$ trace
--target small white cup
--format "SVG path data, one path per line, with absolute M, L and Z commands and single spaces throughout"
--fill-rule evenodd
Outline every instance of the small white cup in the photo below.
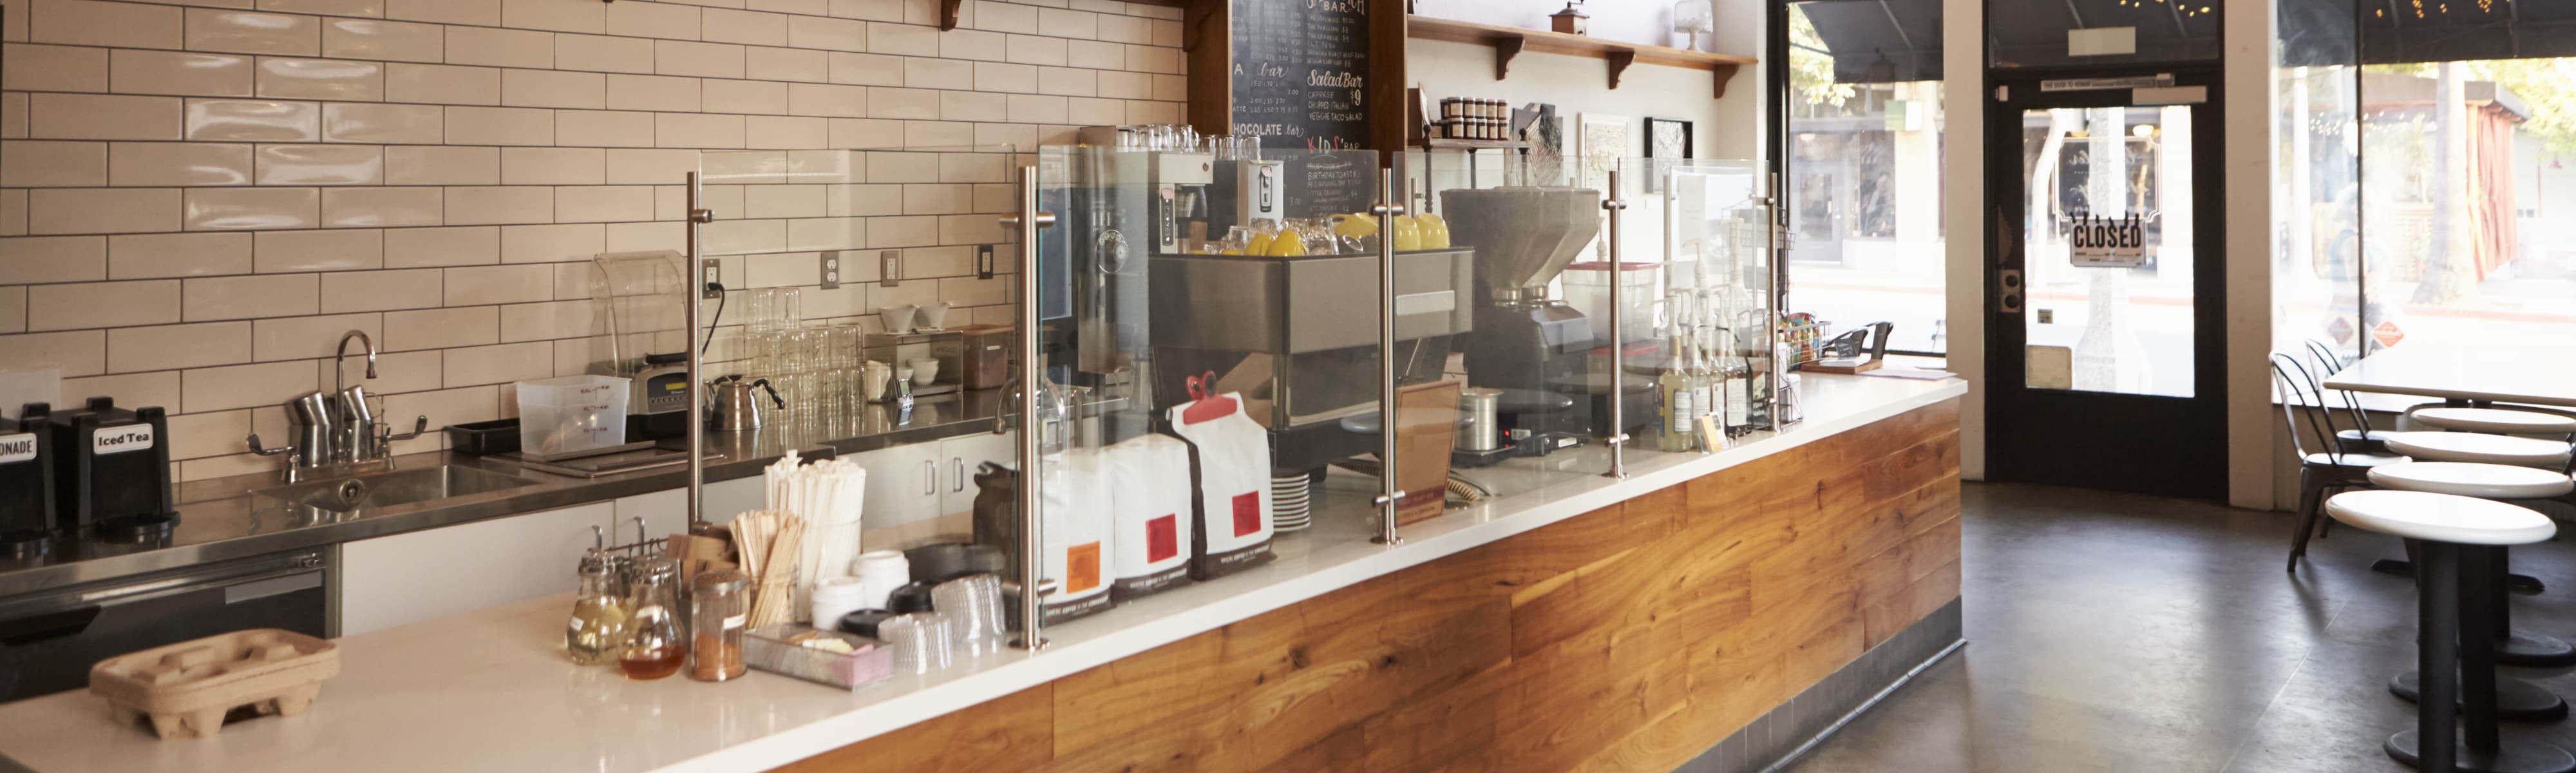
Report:
M 939 361 L 934 358 L 921 358 L 908 361 L 910 375 L 913 386 L 917 390 L 935 383 L 939 368 Z

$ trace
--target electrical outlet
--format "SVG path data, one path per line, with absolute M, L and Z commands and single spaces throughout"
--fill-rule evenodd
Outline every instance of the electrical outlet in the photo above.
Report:
M 993 244 L 978 245 L 976 257 L 976 275 L 978 279 L 992 279 L 995 275 L 995 250 Z
M 899 250 L 886 250 L 881 252 L 881 287 L 898 287 L 902 273 L 901 254 Z
M 712 300 L 721 297 L 721 290 L 715 289 L 715 286 L 721 284 L 721 275 L 720 258 L 703 258 L 701 264 L 701 270 L 702 298 Z
M 840 253 L 836 251 L 822 252 L 820 270 L 821 276 L 820 289 L 827 290 L 838 289 L 841 282 L 841 274 Z

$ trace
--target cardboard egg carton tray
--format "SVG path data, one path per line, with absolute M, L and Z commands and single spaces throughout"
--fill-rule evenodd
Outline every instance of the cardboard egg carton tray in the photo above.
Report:
M 116 719 L 127 723 L 147 715 L 160 739 L 182 735 L 203 738 L 218 733 L 229 710 L 250 705 L 258 714 L 298 715 L 312 704 L 322 683 L 340 672 L 337 645 L 322 639 L 279 629 L 250 629 L 145 650 L 103 660 L 91 669 L 89 691 L 106 699 Z

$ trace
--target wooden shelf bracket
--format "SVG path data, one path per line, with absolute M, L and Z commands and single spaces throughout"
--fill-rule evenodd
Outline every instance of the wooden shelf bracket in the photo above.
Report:
M 1497 82 L 1506 78 L 1511 61 L 1521 53 L 1526 44 L 1526 38 L 1519 36 L 1509 36 L 1492 39 L 1492 46 L 1495 52 L 1494 67 L 1494 77 Z
M 1606 52 L 1605 58 L 1607 63 L 1608 88 L 1614 90 L 1618 88 L 1623 74 L 1636 61 L 1637 55 L 1635 51 L 1629 50 L 1613 50 Z
M 963 0 L 939 0 L 939 21 L 938 28 L 943 31 L 957 29 L 959 22 L 960 8 Z

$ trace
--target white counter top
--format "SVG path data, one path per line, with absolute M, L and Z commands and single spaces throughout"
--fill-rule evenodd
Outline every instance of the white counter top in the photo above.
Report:
M 732 683 L 626 681 L 612 669 L 572 666 L 559 653 L 568 595 L 512 605 L 341 639 L 343 669 L 303 716 L 235 722 L 212 739 L 159 741 L 146 731 L 110 721 L 104 702 L 80 690 L 0 705 L 0 753 L 40 773 L 179 771 L 210 772 L 538 770 L 631 771 L 739 771 L 765 769 L 869 738 L 1376 577 L 1494 541 L 1964 394 L 1964 382 L 1807 374 L 1804 422 L 1712 455 L 1630 452 L 1630 477 L 1617 481 L 1579 471 L 1601 469 L 1600 451 L 1559 454 L 1537 460 L 1560 470 L 1526 493 L 1491 500 L 1404 528 L 1401 546 L 1370 544 L 1360 519 L 1318 519 L 1318 527 L 1277 541 L 1278 561 L 1231 577 L 1182 587 L 1046 631 L 1052 646 L 1034 657 L 1012 651 L 954 669 L 927 683 L 901 678 L 850 693 L 756 671 Z M 1323 499 L 1366 497 L 1363 485 L 1327 480 Z

